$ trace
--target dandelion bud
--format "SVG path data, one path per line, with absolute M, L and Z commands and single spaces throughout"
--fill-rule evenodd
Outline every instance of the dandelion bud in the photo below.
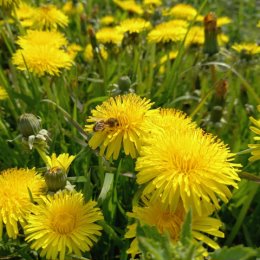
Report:
M 204 38 L 205 36 L 204 45 L 204 53 L 205 53 L 211 56 L 219 51 L 218 46 L 217 36 L 218 32 L 217 23 L 217 18 L 215 14 L 213 13 L 208 13 L 204 18 Z
M 19 119 L 18 128 L 22 136 L 26 138 L 32 135 L 37 135 L 41 129 L 41 120 L 33 114 L 25 113 L 26 114 L 22 114 Z
M 131 81 L 129 77 L 127 76 L 124 76 L 120 77 L 118 81 L 118 85 L 119 89 L 123 92 L 128 92 L 130 88 L 131 84 Z
M 67 177 L 65 171 L 58 167 L 54 167 L 48 170 L 47 171 L 44 176 L 48 189 L 48 191 L 55 192 L 61 189 L 64 189 L 66 185 Z

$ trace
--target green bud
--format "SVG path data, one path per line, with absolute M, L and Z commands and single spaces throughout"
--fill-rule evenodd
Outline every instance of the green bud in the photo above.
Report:
M 37 135 L 41 129 L 41 120 L 33 114 L 25 113 L 26 114 L 22 114 L 19 119 L 18 128 L 20 132 L 23 137 L 27 138 L 32 135 Z
M 62 169 L 58 167 L 55 167 L 48 170 L 47 171 L 44 176 L 48 189 L 48 191 L 55 192 L 61 189 L 64 189 L 66 185 L 67 177 L 67 176 L 63 169 Z
M 131 81 L 129 77 L 127 76 L 123 76 L 119 78 L 118 82 L 118 86 L 120 90 L 124 92 L 128 92 L 131 86 Z

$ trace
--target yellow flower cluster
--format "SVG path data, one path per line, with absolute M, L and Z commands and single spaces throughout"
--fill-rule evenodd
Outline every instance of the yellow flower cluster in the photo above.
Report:
M 221 200 L 227 203 L 232 194 L 229 187 L 237 188 L 238 174 L 240 165 L 233 162 L 234 156 L 225 144 L 216 137 L 206 133 L 192 122 L 190 118 L 181 112 L 171 109 L 151 109 L 150 100 L 142 99 L 133 93 L 109 99 L 95 109 L 87 121 L 86 132 L 93 134 L 88 144 L 94 149 L 100 148 L 100 155 L 106 154 L 106 158 L 117 159 L 122 146 L 126 155 L 130 155 L 134 159 L 136 156 L 137 184 L 144 186 L 142 198 L 143 207 L 135 207 L 130 215 L 144 224 L 155 226 L 162 232 L 168 230 L 174 242 L 178 239 L 181 225 L 187 212 L 192 208 L 194 219 L 194 238 L 202 241 L 213 248 L 219 248 L 215 242 L 199 232 L 203 232 L 223 238 L 223 233 L 218 230 L 221 225 L 221 221 L 208 217 L 215 210 L 220 209 L 219 201 Z M 134 240 L 128 252 L 134 256 L 138 251 L 136 239 Z M 130 238 L 135 237 L 135 225 L 129 227 L 129 231 L 126 236 Z

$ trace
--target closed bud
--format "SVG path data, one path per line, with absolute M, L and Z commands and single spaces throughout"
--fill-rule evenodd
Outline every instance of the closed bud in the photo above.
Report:
M 208 13 L 204 18 L 204 53 L 205 53 L 211 56 L 219 51 L 218 44 L 217 36 L 218 34 L 217 22 L 217 18 L 215 14 L 213 13 Z
M 32 135 L 37 135 L 41 129 L 41 120 L 33 114 L 25 113 L 26 114 L 22 114 L 19 119 L 18 128 L 20 132 L 23 137 L 27 138 Z
M 118 86 L 120 90 L 124 92 L 128 92 L 131 86 L 131 81 L 129 77 L 127 76 L 123 76 L 119 78 L 118 82 Z
M 67 176 L 63 169 L 62 169 L 58 167 L 54 167 L 48 170 L 47 171 L 44 176 L 46 184 L 48 188 L 48 191 L 55 192 L 61 189 L 64 189 L 66 185 L 67 177 Z

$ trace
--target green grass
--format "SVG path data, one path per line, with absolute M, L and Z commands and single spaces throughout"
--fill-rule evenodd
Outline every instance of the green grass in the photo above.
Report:
M 102 237 L 92 250 L 83 257 L 93 259 L 129 259 L 125 252 L 130 243 L 124 237 L 128 220 L 127 214 L 137 202 L 140 192 L 135 180 L 135 161 L 123 154 L 115 161 L 105 161 L 88 147 L 87 143 L 78 130 L 79 126 L 83 129 L 91 110 L 108 98 L 115 90 L 115 85 L 122 76 L 129 76 L 134 90 L 140 96 L 149 98 L 154 103 L 153 107 L 172 107 L 183 111 L 190 115 L 196 123 L 208 132 L 215 134 L 227 144 L 234 153 L 248 149 L 248 144 L 253 143 L 253 134 L 250 130 L 250 116 L 259 117 L 256 107 L 260 102 L 260 74 L 259 55 L 249 60 L 241 60 L 238 54 L 231 50 L 232 43 L 242 41 L 259 41 L 259 29 L 255 27 L 260 15 L 256 0 L 238 1 L 209 1 L 205 3 L 202 14 L 213 11 L 220 16 L 231 15 L 233 22 L 222 29 L 229 36 L 230 41 L 219 53 L 210 58 L 203 54 L 202 47 L 184 48 L 183 44 L 159 45 L 144 43 L 145 33 L 141 35 L 138 43 L 127 48 L 122 48 L 117 52 L 108 49 L 109 57 L 106 61 L 98 57 L 91 62 L 84 61 L 82 53 L 78 55 L 72 68 L 68 71 L 63 71 L 60 76 L 45 76 L 40 78 L 30 73 L 19 71 L 12 63 L 11 58 L 13 53 L 17 48 L 15 41 L 24 30 L 17 24 L 0 24 L 0 85 L 4 87 L 10 98 L 6 100 L 0 100 L 0 170 L 15 167 L 43 168 L 45 165 L 36 150 L 25 150 L 19 139 L 9 142 L 19 135 L 17 124 L 19 116 L 24 113 L 33 113 L 41 118 L 43 127 L 50 132 L 51 138 L 49 145 L 49 152 L 67 153 L 78 155 L 68 174 L 78 190 L 83 192 L 86 200 L 91 198 L 98 201 L 105 218 Z M 260 221 L 260 192 L 256 183 L 243 180 L 235 191 L 232 200 L 219 211 L 218 215 L 224 223 L 225 238 L 218 241 L 222 247 L 240 245 L 255 248 L 259 247 Z M 87 29 L 91 25 L 98 29 L 98 19 L 107 14 L 114 14 L 120 20 L 128 14 L 119 10 L 112 1 L 90 0 L 85 3 L 85 17 L 75 17 L 66 29 L 62 30 L 70 42 L 76 42 L 84 48 L 90 41 Z M 11 259 L 40 259 L 29 254 L 30 250 L 21 237 L 15 241 L 9 241 L 6 236 L 0 244 L 0 259 L 7 256 Z M 226 80 L 228 86 L 226 94 L 221 104 L 222 110 L 216 114 L 215 88 L 220 80 Z M 164 74 L 159 74 L 159 66 L 153 65 L 164 55 L 173 49 L 179 49 L 179 54 L 174 62 L 167 61 Z M 236 161 L 243 165 L 243 170 L 259 176 L 259 163 L 248 164 L 249 154 L 236 156 Z M 199 9 L 202 1 L 185 1 Z M 0 9 L 0 19 L 7 20 L 8 16 Z M 179 1 L 164 1 L 167 6 Z M 61 1 L 53 1 L 58 7 L 62 5 Z M 56 104 L 51 103 L 43 100 L 50 100 Z M 67 113 L 62 112 L 62 107 Z M 78 123 L 76 128 L 74 122 Z

